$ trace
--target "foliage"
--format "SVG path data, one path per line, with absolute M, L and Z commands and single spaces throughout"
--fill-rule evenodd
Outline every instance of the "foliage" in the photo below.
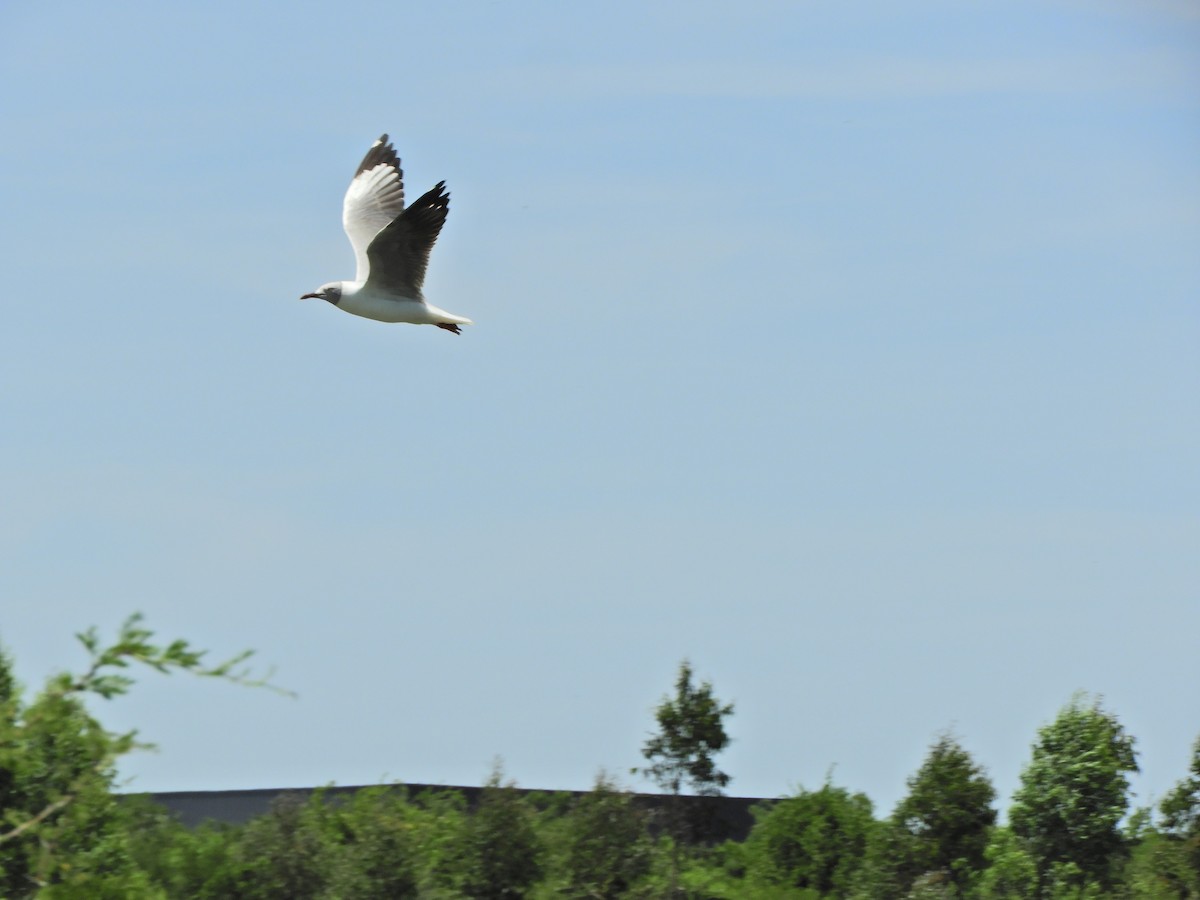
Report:
M 329 874 L 328 897 L 385 898 L 417 897 L 419 880 L 416 827 L 404 790 L 377 787 L 357 791 L 349 798 L 336 804 L 326 804 L 323 810 L 323 828 Z
M 122 806 L 130 841 L 131 854 L 135 862 L 167 898 L 184 897 L 194 900 L 220 900 L 237 896 L 238 873 L 230 864 L 234 846 L 243 830 L 225 824 L 205 823 L 191 830 L 183 826 L 164 809 L 143 796 L 123 797 Z
M 211 669 L 183 640 L 160 646 L 134 616 L 107 647 L 92 630 L 78 636 L 91 658 L 82 675 L 55 675 L 37 696 L 25 703 L 7 657 L 0 652 L 0 893 L 1 897 L 237 900 L 365 898 L 636 898 L 687 897 L 738 900 L 959 900 L 1101 900 L 1200 900 L 1200 740 L 1193 749 L 1190 772 L 1160 803 L 1157 825 L 1149 807 L 1128 813 L 1128 773 L 1136 770 L 1133 739 L 1099 703 L 1078 697 L 1040 732 L 1012 805 L 1009 826 L 995 826 L 994 791 L 982 768 L 949 735 L 938 738 L 891 816 L 876 822 L 867 796 L 828 784 L 754 809 L 755 825 L 746 840 L 713 846 L 693 823 L 654 823 L 645 800 L 623 792 L 602 772 L 589 794 L 522 794 L 495 769 L 472 811 L 459 791 L 434 789 L 414 796 L 400 785 L 279 797 L 267 813 L 239 827 L 211 823 L 188 829 L 145 798 L 120 797 L 112 792 L 116 760 L 141 745 L 134 733 L 109 733 L 90 713 L 83 700 L 119 696 L 134 684 L 126 671 L 135 663 L 262 686 L 242 669 L 246 653 Z M 648 773 L 669 795 L 666 809 L 680 812 L 684 788 L 699 793 L 689 803 L 716 802 L 728 780 L 713 758 L 728 742 L 723 720 L 734 708 L 716 700 L 708 683 L 697 685 L 685 660 L 673 695 L 656 709 L 660 730 L 643 748 Z
M 415 832 L 414 839 L 418 859 L 419 895 L 424 898 L 456 896 L 458 885 L 462 882 L 464 865 L 462 835 L 466 827 L 467 817 L 465 798 L 458 791 L 427 791 L 414 797 L 409 808 Z
M 483 790 L 478 806 L 467 820 L 463 833 L 462 854 L 465 878 L 463 888 L 467 896 L 481 900 L 525 896 L 541 875 L 540 842 L 533 826 L 533 812 L 511 782 L 503 785 L 501 769 L 497 765 Z
M 267 813 L 238 828 L 207 823 L 190 830 L 178 824 L 160 808 L 131 797 L 127 804 L 135 859 L 166 896 L 184 898 L 255 898 L 292 897 L 327 898 L 458 897 L 462 866 L 456 851 L 464 821 L 462 796 L 453 791 L 411 799 L 401 786 L 364 788 L 345 797 L 318 790 L 306 801 L 296 794 L 279 796 Z
M 1009 813 L 1013 832 L 1022 838 L 1036 865 L 1039 891 L 1042 896 L 1091 884 L 1107 887 L 1113 882 L 1126 849 L 1118 824 L 1127 811 L 1129 786 L 1126 773 L 1138 771 L 1132 739 L 1113 715 L 1102 708 L 1098 698 L 1089 703 L 1079 694 L 1059 714 L 1055 721 L 1043 727 L 1033 748 L 1032 759 L 1023 772 Z
M 711 807 L 697 805 L 686 815 L 678 798 L 685 786 L 701 797 L 719 797 L 732 778 L 716 767 L 714 756 L 731 742 L 724 726 L 724 719 L 733 713 L 733 704 L 720 704 L 713 695 L 711 682 L 703 682 L 698 686 L 693 685 L 691 664 L 685 659 L 680 664 L 674 699 L 665 696 L 654 713 L 660 729 L 645 742 L 641 753 L 650 765 L 630 770 L 648 777 L 671 797 L 667 807 L 667 829 L 671 838 L 669 883 L 664 893 L 674 897 L 680 892 L 679 878 L 685 846 L 704 840 L 710 835 Z
M 87 712 L 82 698 L 91 694 L 106 699 L 125 694 L 134 682 L 124 671 L 137 662 L 165 674 L 179 671 L 246 684 L 270 686 L 263 680 L 251 680 L 244 667 L 249 651 L 211 668 L 203 665 L 204 654 L 180 639 L 160 647 L 137 614 L 124 621 L 113 644 L 104 646 L 94 628 L 76 636 L 90 656 L 90 666 L 80 675 L 64 673 L 51 677 L 40 694 L 26 706 L 15 685 L 7 658 L 0 657 L 0 894 L 6 897 L 41 896 L 152 896 L 146 876 L 134 863 L 112 790 L 117 759 L 136 748 L 150 746 L 137 742 L 135 732 L 111 733 Z
M 1193 749 L 1189 777 L 1182 780 L 1164 797 L 1160 805 L 1164 831 L 1172 838 L 1181 844 L 1181 853 L 1188 864 L 1195 882 L 1200 882 L 1200 738 L 1196 739 Z M 1196 894 L 1200 896 L 1200 887 L 1196 887 Z
M 908 792 L 887 820 L 874 829 L 856 885 L 859 896 L 877 898 L 964 897 L 986 863 L 985 852 L 996 813 L 992 805 L 996 793 L 985 773 L 953 737 L 945 733 L 932 746 L 921 768 L 907 780 Z
M 986 867 L 981 877 L 978 895 L 981 900 L 1023 900 L 1036 895 L 1038 874 L 1034 859 L 1025 849 L 1022 842 L 1009 827 L 997 827 L 992 830 L 985 852 Z
M 273 802 L 269 813 L 253 820 L 247 825 L 233 849 L 231 875 L 237 885 L 232 895 L 244 900 L 268 900 L 285 896 L 293 900 L 313 900 L 322 896 L 329 881 L 329 862 L 321 826 L 323 798 L 318 791 L 306 804 L 298 795 L 282 794 Z
M 630 796 L 620 790 L 602 771 L 597 777 L 592 791 L 580 797 L 565 819 L 564 850 L 561 867 L 559 896 L 586 898 L 615 898 L 623 895 L 650 870 L 653 848 L 648 834 L 645 814 L 633 807 Z
M 1129 900 L 1193 900 L 1200 897 L 1200 878 L 1189 863 L 1186 845 L 1173 836 L 1150 829 L 1141 834 L 1132 849 L 1131 856 L 1125 870 L 1123 881 Z
M 1182 780 L 1165 796 L 1160 805 L 1164 827 L 1167 832 L 1182 838 L 1200 833 L 1200 737 L 1194 744 L 1189 777 Z
M 0 844 L 0 895 L 21 897 L 54 884 L 108 883 L 133 869 L 122 851 L 121 836 L 115 824 L 115 805 L 109 793 L 114 773 L 110 739 L 76 699 L 46 693 L 18 713 L 0 738 L 0 768 L 9 787 L 0 799 L 4 814 Z
M 722 721 L 735 710 L 732 704 L 721 705 L 713 696 L 711 683 L 705 681 L 697 687 L 692 684 L 693 670 L 685 659 L 680 666 L 674 699 L 665 696 L 655 712 L 660 731 L 646 741 L 641 754 L 651 763 L 640 771 L 658 784 L 667 793 L 678 796 L 686 786 L 700 796 L 720 796 L 731 777 L 715 767 L 714 755 L 724 749 L 730 741 Z
M 751 881 L 744 877 L 744 867 L 741 861 L 743 845 L 730 842 L 716 847 L 700 849 L 689 856 L 678 880 L 680 887 L 677 893 L 690 898 L 711 898 L 715 900 L 819 900 L 819 894 L 813 890 L 796 888 L 785 885 Z M 649 884 L 653 891 L 639 896 L 658 897 L 669 895 L 670 879 L 661 876 Z M 662 853 L 659 858 L 669 860 L 669 853 Z
M 898 805 L 891 818 L 894 825 L 913 838 L 907 844 L 912 854 L 908 866 L 919 875 L 925 874 L 927 885 L 933 873 L 937 873 L 952 886 L 952 895 L 961 896 L 985 864 L 985 853 L 990 829 L 997 817 L 993 806 L 995 791 L 984 771 L 951 735 L 945 734 L 935 742 L 921 768 L 908 781 L 908 794 Z
M 875 823 L 869 834 L 864 856 L 853 883 L 854 889 L 852 896 L 858 900 L 898 900 L 906 895 L 921 873 L 916 861 L 918 854 L 915 837 L 889 820 Z
M 871 801 L 864 795 L 827 783 L 816 791 L 799 790 L 795 796 L 755 807 L 754 812 L 757 821 L 746 842 L 743 857 L 748 882 L 763 885 L 782 885 L 813 890 L 822 895 L 848 896 L 853 878 L 864 857 L 868 838 L 874 824 Z

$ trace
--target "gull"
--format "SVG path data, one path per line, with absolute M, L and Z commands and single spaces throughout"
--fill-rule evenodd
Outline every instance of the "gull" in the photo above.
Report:
M 430 252 L 448 214 L 449 196 L 443 180 L 405 209 L 402 165 L 386 133 L 371 146 L 359 166 L 346 193 L 343 205 L 343 226 L 353 248 L 357 265 L 355 280 L 325 283 L 315 292 L 302 295 L 301 299 L 323 299 L 351 314 L 390 323 L 431 324 L 459 335 L 461 324 L 472 324 L 471 320 L 448 312 L 426 302 L 421 292 Z

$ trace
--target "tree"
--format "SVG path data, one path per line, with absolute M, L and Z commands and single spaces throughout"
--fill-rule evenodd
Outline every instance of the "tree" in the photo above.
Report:
M 533 826 L 533 813 L 511 782 L 503 785 L 501 768 L 497 765 L 483 790 L 479 803 L 465 824 L 463 854 L 465 869 L 465 894 L 480 900 L 500 900 L 511 897 L 524 897 L 541 875 L 540 842 Z
M 1182 780 L 1163 798 L 1159 808 L 1162 815 L 1163 828 L 1168 836 L 1182 845 L 1183 856 L 1187 861 L 1198 884 L 1198 893 L 1200 893 L 1200 737 L 1194 744 L 1189 777 Z
M 329 879 L 329 854 L 320 821 L 323 800 L 318 792 L 307 802 L 295 794 L 282 794 L 274 800 L 268 813 L 253 819 L 246 825 L 233 848 L 231 864 L 236 884 L 235 896 L 242 900 L 269 900 L 285 896 L 291 900 L 315 900 L 323 895 Z
M 894 810 L 891 819 L 895 826 L 912 836 L 910 865 L 917 875 L 936 872 L 951 883 L 955 892 L 961 896 L 977 873 L 985 867 L 985 855 L 990 829 L 996 818 L 994 789 L 984 770 L 976 764 L 954 737 L 946 733 L 935 742 L 921 768 L 908 779 L 908 793 Z
M 912 836 L 888 820 L 872 822 L 862 860 L 854 879 L 854 889 L 852 896 L 857 900 L 898 900 L 905 897 L 919 873 L 912 864 L 915 853 Z
M 681 843 L 702 840 L 710 830 L 711 810 L 694 804 L 690 815 L 683 814 L 680 796 L 685 785 L 700 797 L 719 797 L 731 779 L 715 766 L 714 755 L 724 749 L 730 741 L 722 720 L 733 713 L 733 704 L 720 704 L 713 695 L 711 682 L 704 682 L 697 686 L 692 683 L 693 670 L 685 658 L 680 664 L 674 699 L 665 696 L 655 711 L 660 730 L 646 741 L 641 752 L 650 765 L 630 770 L 635 774 L 640 772 L 655 781 L 662 790 L 670 795 L 667 806 L 667 827 L 672 839 L 669 896 L 678 894 Z
M 234 864 L 235 845 L 244 831 L 243 827 L 206 822 L 191 829 L 180 823 L 166 808 L 155 803 L 145 795 L 127 795 L 122 798 L 121 806 L 133 858 L 136 864 L 167 897 L 185 897 L 191 900 L 229 900 L 242 897 L 238 888 L 240 871 Z
M 979 894 L 980 900 L 1025 900 L 1036 895 L 1037 887 L 1037 867 L 1034 860 L 1025 849 L 1021 840 L 1007 827 L 996 827 L 992 831 L 985 853 L 987 864 L 981 879 Z
M 742 857 L 745 862 L 747 879 L 755 883 L 786 886 L 812 890 L 824 896 L 846 897 L 865 854 L 868 838 L 874 824 L 871 801 L 863 793 L 854 793 L 826 782 L 818 791 L 799 790 L 795 796 L 753 807 L 756 823 L 746 841 Z
M 584 898 L 615 898 L 623 895 L 649 871 L 652 854 L 645 815 L 633 806 L 629 795 L 621 791 L 602 771 L 597 777 L 593 790 L 579 798 L 565 820 L 565 851 L 563 855 L 561 896 Z
M 428 790 L 417 794 L 410 803 L 419 869 L 420 896 L 431 898 L 454 895 L 463 881 L 464 858 L 464 834 L 467 820 L 466 801 L 460 791 Z
M 238 827 L 207 822 L 193 828 L 182 827 L 165 809 L 143 797 L 122 798 L 135 861 L 165 896 L 209 900 L 261 900 L 279 897 L 370 900 L 461 897 L 463 861 L 456 845 L 461 842 L 465 806 L 461 793 L 448 791 L 427 792 L 410 799 L 407 790 L 397 784 L 360 789 L 348 795 L 318 790 L 307 801 L 295 794 L 280 795 L 267 812 Z
M 732 704 L 721 705 L 713 696 L 711 683 L 705 681 L 697 687 L 692 684 L 693 671 L 686 658 L 680 665 L 675 698 L 664 697 L 655 713 L 660 731 L 646 741 L 641 753 L 651 764 L 641 769 L 667 793 L 678 797 L 685 785 L 700 796 L 721 796 L 731 777 L 716 767 L 713 757 L 727 746 L 730 741 L 722 721 L 735 710 Z
M 401 900 L 419 895 L 417 840 L 418 823 L 404 789 L 397 786 L 379 786 L 360 789 L 350 797 L 323 802 L 316 811 L 318 824 L 323 834 L 320 864 L 328 883 L 324 897 L 352 897 L 358 900 Z
M 1164 828 L 1169 834 L 1184 839 L 1195 836 L 1200 836 L 1200 737 L 1194 743 L 1189 777 L 1182 780 L 1165 796 L 1160 805 Z
M 163 673 L 181 671 L 243 683 L 266 685 L 266 681 L 251 681 L 243 667 L 249 651 L 211 668 L 203 665 L 204 654 L 180 639 L 163 646 L 153 643 L 153 635 L 135 614 L 124 622 L 114 643 L 103 647 L 94 628 L 76 636 L 90 655 L 90 666 L 80 675 L 64 673 L 52 677 L 31 704 L 23 704 L 6 658 L 0 658 L 0 897 L 46 896 L 137 897 L 151 893 L 147 877 L 135 866 L 112 787 L 118 758 L 136 748 L 150 746 L 137 741 L 133 732 L 110 733 L 87 711 L 82 698 L 92 695 L 107 699 L 127 693 L 134 681 L 122 671 L 137 662 Z
M 1113 715 L 1102 708 L 1098 698 L 1088 703 L 1083 695 L 1076 695 L 1052 723 L 1042 728 L 1014 797 L 1009 816 L 1013 832 L 1022 838 L 1037 867 L 1038 889 L 1044 897 L 1054 889 L 1082 888 L 1091 883 L 1106 887 L 1112 883 L 1127 849 L 1118 825 L 1128 809 L 1128 773 L 1138 771 L 1133 739 Z
M 1143 832 L 1131 849 L 1130 859 L 1124 867 L 1122 896 L 1135 900 L 1193 900 L 1200 897 L 1200 878 L 1190 866 L 1183 843 L 1150 827 Z
M 403 788 L 381 786 L 359 790 L 349 797 L 331 797 L 324 791 L 316 791 L 306 802 L 295 795 L 281 795 L 272 805 L 270 812 L 249 822 L 233 844 L 225 866 L 235 887 L 226 894 L 244 900 L 266 900 L 279 897 L 302 898 L 354 897 L 363 900 L 398 900 L 418 896 L 417 827 Z

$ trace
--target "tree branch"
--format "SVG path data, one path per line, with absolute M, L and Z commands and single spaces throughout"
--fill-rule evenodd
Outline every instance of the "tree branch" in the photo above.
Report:
M 24 832 L 35 827 L 47 818 L 68 805 L 76 798 L 73 794 L 67 794 L 48 805 L 39 813 L 6 833 L 0 834 L 0 845 L 18 837 Z

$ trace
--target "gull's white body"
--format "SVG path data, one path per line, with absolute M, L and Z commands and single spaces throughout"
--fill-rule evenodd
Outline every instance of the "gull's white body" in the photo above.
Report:
M 350 183 L 343 204 L 343 226 L 355 253 L 357 268 L 355 280 L 326 283 L 316 292 L 301 297 L 324 299 L 346 312 L 379 321 L 391 323 L 431 324 L 459 334 L 459 325 L 472 324 L 470 319 L 447 312 L 424 301 L 422 286 L 430 252 L 448 213 L 449 195 L 442 181 L 406 209 L 400 161 L 386 134 L 371 146 Z
M 342 297 L 337 306 L 344 311 L 363 317 L 389 323 L 432 324 L 473 324 L 470 319 L 455 315 L 421 300 L 400 297 L 373 289 L 367 282 L 342 282 Z

